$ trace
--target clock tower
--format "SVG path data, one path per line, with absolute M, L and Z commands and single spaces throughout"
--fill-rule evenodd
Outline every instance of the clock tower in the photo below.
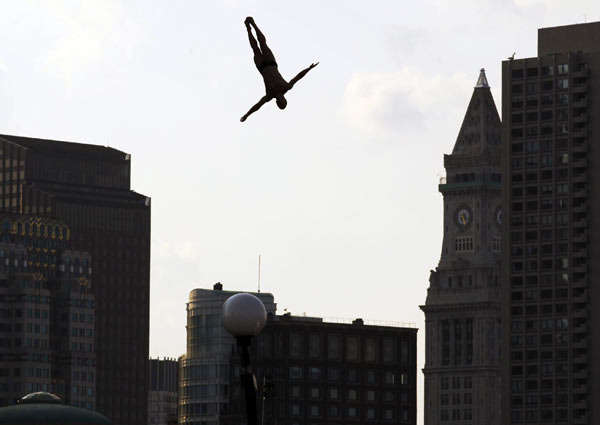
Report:
M 443 195 L 444 232 L 440 262 L 436 269 L 431 271 L 426 302 L 421 308 L 425 314 L 426 330 L 426 361 L 423 371 L 425 378 L 425 425 L 452 423 L 480 425 L 496 425 L 500 423 L 500 311 L 499 284 L 502 211 L 501 204 L 500 148 L 501 132 L 499 116 L 483 68 L 477 82 L 452 153 L 443 157 L 447 177 L 440 180 L 439 190 Z

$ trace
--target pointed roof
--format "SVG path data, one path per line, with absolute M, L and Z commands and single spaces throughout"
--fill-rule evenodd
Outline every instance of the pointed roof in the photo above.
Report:
M 485 153 L 500 154 L 501 126 L 499 115 L 485 74 L 485 70 L 481 69 L 480 74 L 475 87 L 460 130 L 452 152 L 452 156 L 477 156 Z

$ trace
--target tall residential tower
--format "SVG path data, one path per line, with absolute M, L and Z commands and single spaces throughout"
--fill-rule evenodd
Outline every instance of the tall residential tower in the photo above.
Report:
M 600 290 L 593 286 L 600 283 L 600 95 L 600 22 L 541 29 L 538 33 L 538 57 L 503 61 L 503 146 L 502 163 L 506 217 L 504 232 L 502 301 L 503 305 L 503 399 L 503 424 L 600 424 L 600 362 Z
M 425 400 L 425 425 L 437 425 L 444 422 L 480 425 L 498 425 L 500 420 L 500 311 L 499 282 L 502 210 L 500 188 L 500 121 L 485 73 L 482 69 L 451 155 L 443 156 L 447 177 L 440 182 L 439 189 L 444 199 L 444 233 L 441 257 L 436 271 L 431 271 L 429 288 L 425 305 L 420 307 L 425 312 L 426 329 Z

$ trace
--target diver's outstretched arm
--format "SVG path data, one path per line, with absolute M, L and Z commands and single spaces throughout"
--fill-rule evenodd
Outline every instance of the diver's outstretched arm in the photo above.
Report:
M 248 118 L 248 116 L 257 111 L 266 103 L 272 99 L 272 97 L 264 96 L 255 104 L 255 105 L 251 107 L 249 111 L 242 117 L 241 117 L 240 121 L 243 122 Z
M 294 78 L 290 80 L 289 85 L 290 83 L 290 88 L 293 87 L 296 82 L 297 82 L 307 74 L 312 68 L 316 67 L 319 63 L 319 62 L 311 64 L 308 68 L 307 68 L 303 70 L 299 73 Z

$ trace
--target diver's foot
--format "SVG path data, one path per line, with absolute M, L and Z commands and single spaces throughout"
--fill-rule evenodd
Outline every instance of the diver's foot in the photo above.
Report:
M 244 22 L 246 25 L 250 24 L 254 24 L 254 19 L 252 17 L 248 16 L 245 20 Z

